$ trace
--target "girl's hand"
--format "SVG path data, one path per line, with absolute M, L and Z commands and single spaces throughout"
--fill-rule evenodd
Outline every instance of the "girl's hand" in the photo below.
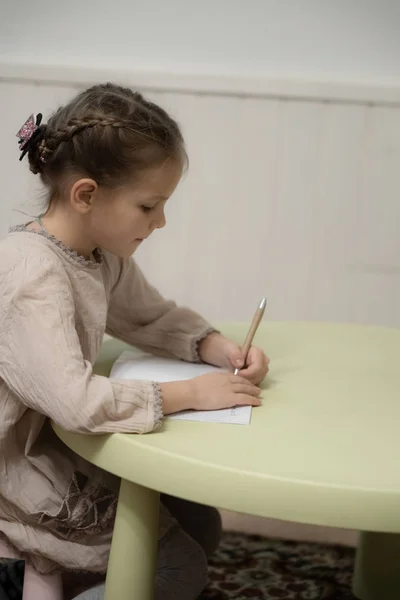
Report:
M 255 346 L 251 346 L 247 356 L 246 365 L 244 365 L 243 358 L 239 359 L 236 358 L 237 354 L 237 348 L 241 351 L 239 347 L 238 347 L 231 351 L 231 362 L 234 362 L 240 369 L 238 375 L 248 380 L 257 386 L 265 378 L 269 371 L 269 366 L 270 360 L 261 348 Z
M 199 353 L 201 358 L 204 362 L 232 370 L 239 368 L 238 376 L 245 378 L 253 384 L 258 385 L 265 377 L 269 370 L 269 359 L 261 348 L 253 346 L 250 349 L 247 356 L 246 365 L 244 365 L 244 360 L 240 346 L 234 342 L 217 333 L 212 333 L 203 340 L 199 346 Z
M 168 382 L 159 384 L 162 396 L 163 406 L 163 411 L 165 415 L 189 409 L 200 410 L 212 410 L 230 408 L 240 405 L 247 405 L 258 406 L 262 404 L 259 398 L 260 389 L 245 379 L 232 373 L 215 373 L 210 373 L 185 381 Z
M 230 408 L 241 405 L 261 406 L 261 402 L 259 398 L 260 393 L 260 389 L 242 377 L 228 373 L 209 373 L 190 380 L 191 388 L 191 395 L 193 399 L 193 408 L 196 410 L 210 410 Z

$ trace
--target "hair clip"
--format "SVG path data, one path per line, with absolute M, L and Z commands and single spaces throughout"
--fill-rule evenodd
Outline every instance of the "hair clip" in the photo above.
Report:
M 42 119 L 42 114 L 38 113 L 37 115 L 32 114 L 20 129 L 16 135 L 19 139 L 18 143 L 22 152 L 19 160 L 22 160 L 26 154 L 36 141 L 37 144 L 43 136 L 43 133 L 39 129 Z

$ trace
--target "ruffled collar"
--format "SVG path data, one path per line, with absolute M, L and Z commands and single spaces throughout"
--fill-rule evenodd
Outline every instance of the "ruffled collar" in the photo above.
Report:
M 104 256 L 101 250 L 97 248 L 93 251 L 92 255 L 93 259 L 92 260 L 80 254 L 71 248 L 67 246 L 62 242 L 46 231 L 42 229 L 41 230 L 29 229 L 28 227 L 32 222 L 31 220 L 29 223 L 18 225 L 10 228 L 8 233 L 25 232 L 41 236 L 47 239 L 60 249 L 67 257 L 81 267 L 96 269 L 104 262 Z

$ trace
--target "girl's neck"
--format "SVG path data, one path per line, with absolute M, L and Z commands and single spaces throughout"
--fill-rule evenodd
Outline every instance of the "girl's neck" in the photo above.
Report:
M 41 222 L 46 232 L 85 258 L 89 260 L 96 246 L 88 239 L 84 229 L 84 223 L 80 220 L 79 215 L 72 215 L 66 211 L 56 210 L 50 208 L 41 218 Z M 36 224 L 40 227 L 40 223 Z

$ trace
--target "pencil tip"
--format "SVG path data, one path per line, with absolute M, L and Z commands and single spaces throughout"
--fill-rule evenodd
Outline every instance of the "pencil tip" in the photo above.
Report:
M 265 308 L 266 307 L 267 299 L 264 297 L 261 302 L 259 306 L 259 307 L 261 310 Z

